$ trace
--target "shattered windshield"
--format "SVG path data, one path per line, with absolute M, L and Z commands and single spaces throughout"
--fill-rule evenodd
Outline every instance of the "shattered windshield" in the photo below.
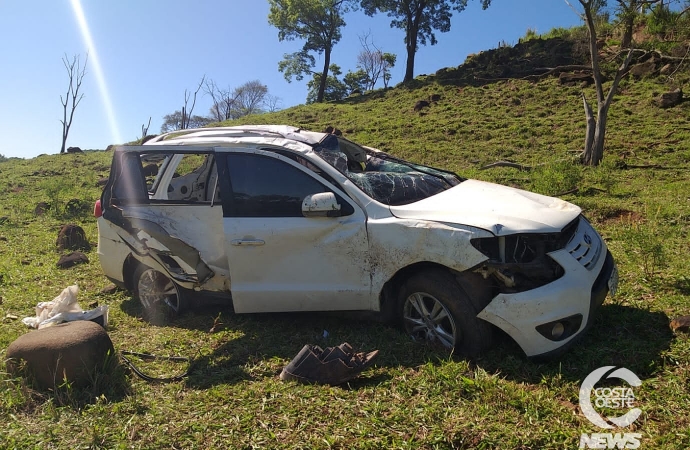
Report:
M 411 163 L 394 157 L 383 152 L 369 150 L 343 138 L 328 134 L 314 149 L 317 155 L 342 173 L 370 197 L 380 202 L 391 206 L 408 204 L 424 199 L 451 188 L 465 180 L 455 174 L 425 166 Z

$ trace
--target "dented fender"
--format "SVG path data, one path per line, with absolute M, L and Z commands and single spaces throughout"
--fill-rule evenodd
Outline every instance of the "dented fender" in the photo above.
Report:
M 400 219 L 393 217 L 378 219 L 370 219 L 367 224 L 370 241 L 370 254 L 372 278 L 372 289 L 376 292 L 380 292 L 384 284 L 394 276 L 399 270 L 415 263 L 431 261 L 457 271 L 464 271 L 487 260 L 487 257 L 473 247 L 469 239 L 494 236 L 487 231 L 477 228 L 431 221 L 412 219 Z

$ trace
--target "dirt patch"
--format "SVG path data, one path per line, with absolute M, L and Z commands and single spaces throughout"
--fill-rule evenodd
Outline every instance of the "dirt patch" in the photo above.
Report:
M 612 209 L 608 210 L 599 212 L 599 218 L 601 222 L 610 224 L 619 223 L 636 223 L 640 222 L 644 220 L 644 216 L 638 212 L 628 210 L 624 209 Z

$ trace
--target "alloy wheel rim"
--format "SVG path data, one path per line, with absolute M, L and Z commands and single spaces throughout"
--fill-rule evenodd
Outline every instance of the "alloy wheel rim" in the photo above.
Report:
M 455 342 L 460 340 L 459 330 L 456 326 L 455 322 L 449 310 L 437 299 L 428 293 L 420 292 L 416 292 L 407 297 L 403 311 L 403 319 L 407 332 L 415 339 L 438 343 L 442 345 L 446 348 L 451 349 L 455 347 Z
M 165 275 L 154 269 L 148 269 L 142 273 L 138 283 L 138 289 L 139 299 L 143 307 L 148 310 L 155 307 L 159 304 L 166 304 L 164 305 L 176 314 L 179 309 L 179 295 L 175 284 Z

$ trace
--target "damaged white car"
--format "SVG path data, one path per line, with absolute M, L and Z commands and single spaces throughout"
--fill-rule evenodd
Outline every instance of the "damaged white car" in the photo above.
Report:
M 384 317 L 398 319 L 413 338 L 438 343 L 462 355 L 474 356 L 489 348 L 494 325 L 510 335 L 528 356 L 546 355 L 562 349 L 584 331 L 608 292 L 615 293 L 618 277 L 614 261 L 601 237 L 581 214 L 580 208 L 565 201 L 490 183 L 465 179 L 446 171 L 407 162 L 332 134 L 306 131 L 288 126 L 244 126 L 189 130 L 162 135 L 141 146 L 119 147 L 114 152 L 110 178 L 95 209 L 99 229 L 98 254 L 106 276 L 138 297 L 146 313 L 176 314 L 210 296 L 223 299 L 238 313 L 301 311 L 378 311 Z

